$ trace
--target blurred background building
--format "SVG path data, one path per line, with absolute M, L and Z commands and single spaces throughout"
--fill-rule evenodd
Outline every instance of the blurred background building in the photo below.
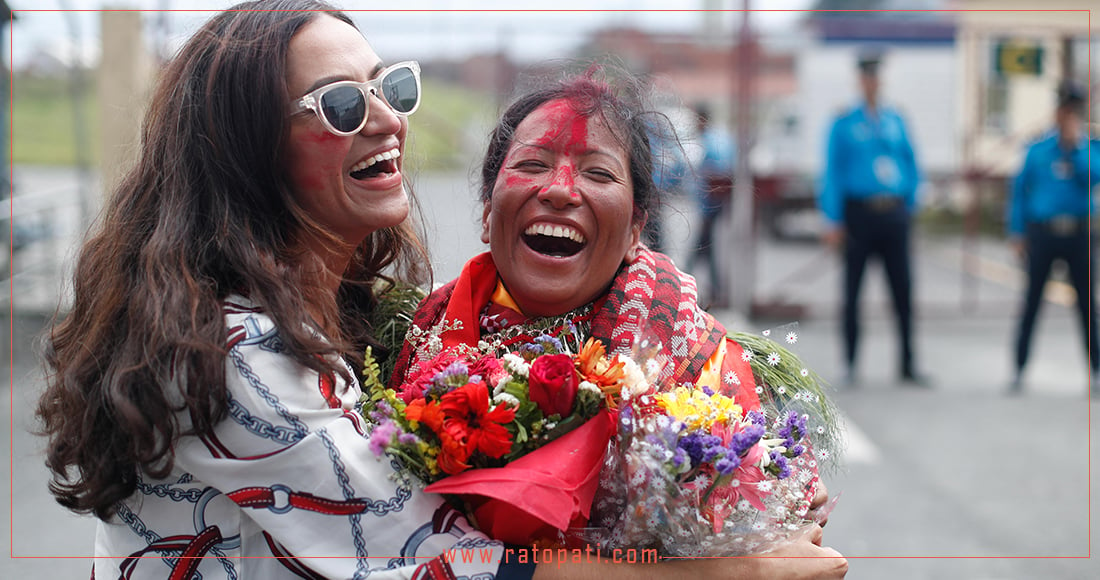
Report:
M 411 165 L 420 172 L 467 171 L 483 147 L 485 135 L 501 106 L 526 78 L 537 78 L 562 59 L 611 59 L 652 80 L 662 108 L 679 124 L 689 150 L 694 134 L 688 108 L 702 102 L 744 142 L 748 187 L 752 228 L 777 239 L 813 240 L 820 226 L 813 205 L 830 118 L 857 98 L 854 54 L 871 44 L 887 51 L 883 82 L 884 99 L 905 114 L 926 180 L 922 197 L 925 221 L 971 236 L 1000 233 L 1007 176 L 1018 166 L 1022 146 L 1048 126 L 1056 85 L 1065 77 L 1087 82 L 1090 58 L 1088 0 L 1067 0 L 1036 10 L 1025 0 L 794 0 L 777 4 L 736 0 L 701 0 L 688 9 L 658 11 L 613 2 L 610 10 L 542 12 L 474 10 L 371 12 L 352 2 L 343 2 L 382 55 L 419 59 L 424 69 L 426 106 L 412 118 Z M 59 211 L 41 197 L 16 197 L 17 241 L 26 242 L 66 228 L 56 220 L 87 224 L 136 149 L 143 99 L 160 62 L 215 9 L 232 5 L 229 1 L 128 0 L 76 2 L 21 2 L 14 0 L 17 19 L 11 28 L 13 161 L 36 175 L 73 173 L 70 209 Z M 110 7 L 142 8 L 146 11 L 94 11 Z

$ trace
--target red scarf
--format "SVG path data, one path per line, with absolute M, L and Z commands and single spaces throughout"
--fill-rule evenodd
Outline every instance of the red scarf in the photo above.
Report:
M 630 355 L 632 346 L 642 335 L 660 342 L 662 352 L 672 363 L 665 366 L 661 378 L 678 384 L 695 381 L 726 335 L 724 327 L 711 315 L 699 308 L 694 278 L 678 270 L 667 256 L 644 248 L 632 263 L 620 269 L 606 295 L 595 303 L 591 317 L 591 335 L 603 341 L 610 355 L 619 354 Z M 461 328 L 440 333 L 444 349 L 460 344 L 477 345 L 481 337 L 480 314 L 497 287 L 498 275 L 490 253 L 483 253 L 468 261 L 458 278 L 435 291 L 423 301 L 414 316 L 412 323 L 424 331 L 444 320 L 461 322 Z M 738 390 L 742 397 L 755 401 L 749 364 L 741 359 L 741 348 L 730 340 L 723 368 L 733 370 L 742 382 Z M 406 341 L 398 358 L 391 383 L 395 387 L 403 382 L 416 355 L 414 347 Z

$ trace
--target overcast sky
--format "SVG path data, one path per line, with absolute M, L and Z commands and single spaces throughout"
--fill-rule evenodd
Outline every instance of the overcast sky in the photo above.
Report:
M 562 56 L 594 29 L 620 23 L 652 30 L 694 32 L 708 19 L 728 29 L 741 21 L 739 13 L 705 14 L 700 9 L 741 9 L 745 0 L 697 0 L 693 1 L 651 0 L 560 0 L 521 3 L 522 12 L 514 0 L 404 0 L 397 11 L 391 3 L 360 0 L 342 0 L 333 3 L 347 11 L 364 11 L 352 14 L 376 50 L 390 58 L 427 58 L 506 49 L 519 59 L 530 60 Z M 98 10 L 107 8 L 150 9 L 147 22 L 158 22 L 177 43 L 209 17 L 209 11 L 227 8 L 238 2 L 227 0 L 7 0 L 18 17 L 12 28 L 12 63 L 17 68 L 33 52 L 43 49 L 58 55 L 68 54 L 72 43 L 74 25 L 83 41 L 85 56 L 94 52 L 98 37 Z M 753 25 L 773 31 L 792 25 L 800 15 L 797 11 L 811 6 L 811 0 L 749 0 Z

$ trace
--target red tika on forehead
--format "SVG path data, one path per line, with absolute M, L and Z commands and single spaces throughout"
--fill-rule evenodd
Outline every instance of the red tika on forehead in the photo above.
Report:
M 566 151 L 577 153 L 587 151 L 588 123 L 588 117 L 579 113 L 571 100 L 567 99 L 556 99 L 539 107 L 548 113 L 550 126 L 542 136 L 534 142 L 536 146 L 549 147 L 556 144 L 563 136 L 566 140 L 563 144 Z

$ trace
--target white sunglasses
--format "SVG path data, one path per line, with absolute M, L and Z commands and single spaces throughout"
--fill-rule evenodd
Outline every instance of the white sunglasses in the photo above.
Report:
M 420 67 L 416 61 L 405 61 L 387 67 L 375 78 L 366 82 L 340 81 L 323 86 L 305 95 L 293 103 L 291 116 L 313 110 L 327 131 L 340 136 L 350 136 L 362 130 L 366 123 L 369 112 L 369 95 L 376 95 L 396 114 L 406 116 L 415 112 L 420 103 L 421 90 Z

